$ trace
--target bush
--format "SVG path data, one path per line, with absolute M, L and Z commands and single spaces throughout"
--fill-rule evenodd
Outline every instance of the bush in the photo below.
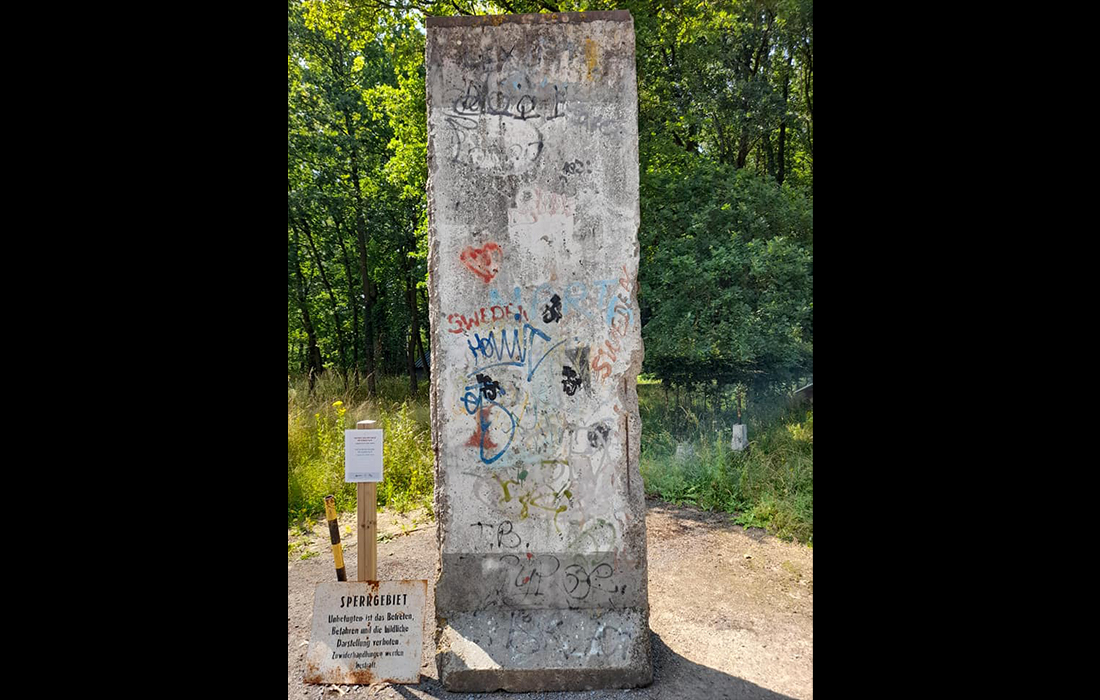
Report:
M 642 181 L 641 259 L 639 277 L 639 300 L 647 370 L 667 382 L 689 387 L 704 382 L 752 384 L 752 392 L 813 373 L 813 200 L 794 190 L 778 187 L 772 180 L 726 166 L 698 164 L 685 173 L 647 174 Z

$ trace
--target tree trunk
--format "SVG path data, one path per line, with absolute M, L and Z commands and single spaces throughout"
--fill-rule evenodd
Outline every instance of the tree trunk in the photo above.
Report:
M 356 224 L 360 274 L 363 292 L 365 355 L 365 372 L 367 376 L 367 392 L 369 396 L 375 396 L 377 391 L 376 380 L 376 359 L 372 313 L 374 297 L 372 288 L 373 284 L 369 276 L 367 264 L 367 249 L 368 235 L 360 182 L 357 142 L 350 111 L 345 108 L 344 113 L 347 133 L 353 144 L 350 152 L 352 186 L 355 203 L 355 220 Z
M 764 174 L 772 177 L 776 177 L 775 150 L 772 143 L 772 139 L 770 134 L 765 134 L 762 138 L 763 149 L 765 157 L 764 162 Z
M 416 397 L 418 390 L 415 365 L 415 338 L 410 327 L 407 344 L 406 363 L 409 376 L 409 388 L 410 396 Z
M 418 332 L 416 339 L 422 363 L 424 365 L 426 376 L 430 377 L 431 372 L 430 368 L 430 364 L 425 352 L 422 339 Z M 429 307 L 427 298 L 424 295 L 424 308 L 428 309 Z
M 747 127 L 742 129 L 738 151 L 735 164 L 737 169 L 742 169 L 745 165 L 749 153 L 752 145 L 748 128 Z
M 813 119 L 812 92 L 812 45 L 808 45 L 803 41 L 803 80 L 802 84 L 803 100 L 805 104 L 808 117 L 807 131 L 806 135 L 807 141 L 807 148 L 811 156 L 813 155 L 812 141 Z
M 364 369 L 366 376 L 368 396 L 374 396 L 376 392 L 375 361 L 372 315 L 373 305 L 372 286 L 367 267 L 367 239 L 360 202 L 356 208 L 361 210 L 357 213 L 358 223 L 357 239 L 360 277 L 362 288 L 362 299 L 364 314 L 363 320 L 364 332 L 365 364 Z M 357 191 L 359 186 L 357 173 L 353 179 Z
M 762 36 L 761 43 L 755 55 L 750 73 L 750 81 L 754 79 L 762 66 L 766 64 L 769 50 L 769 37 L 773 19 L 773 15 L 770 10 L 765 10 L 765 26 Z M 736 163 L 736 167 L 740 169 L 744 167 L 749 153 L 756 139 L 751 132 L 749 123 L 742 127 Z M 742 97 L 742 107 L 743 115 L 750 109 L 747 103 Z
M 340 245 L 344 262 L 345 276 L 348 285 L 351 301 L 350 305 L 353 315 L 352 348 L 355 388 L 359 387 L 361 378 L 359 356 L 359 305 L 354 298 L 356 295 L 354 286 L 351 282 L 354 278 L 349 256 L 340 230 L 339 219 L 334 219 L 337 230 L 337 239 Z
M 779 156 L 777 181 L 781 186 L 785 178 L 786 150 L 786 134 L 790 79 L 790 75 L 793 58 L 793 51 L 789 51 L 787 57 L 786 70 L 784 75 L 783 96 L 783 112 L 780 124 L 780 129 L 778 146 Z
M 401 249 L 402 268 L 405 285 L 405 293 L 407 310 L 410 318 L 410 327 L 406 351 L 406 363 L 409 380 L 409 388 L 410 396 L 416 396 L 418 391 L 415 367 L 415 339 L 419 335 L 417 315 L 418 316 L 415 294 L 415 286 L 412 281 L 408 261 L 408 250 Z
M 408 302 L 410 306 L 411 320 L 409 347 L 409 363 L 412 374 L 411 387 L 415 396 L 417 390 L 416 383 L 415 354 L 416 356 L 417 345 L 420 341 L 419 314 L 415 291 L 415 282 L 410 281 L 411 286 L 408 292 Z
M 382 368 L 386 367 L 385 357 L 382 344 L 381 333 L 374 333 L 374 347 L 373 352 L 375 360 L 374 364 L 379 375 L 382 373 Z M 378 320 L 376 319 L 371 323 L 374 325 L 379 325 L 373 322 Z
M 323 373 L 323 360 L 317 342 L 317 336 L 310 316 L 304 278 L 301 269 L 298 252 L 299 246 L 299 235 L 296 229 L 293 235 L 292 259 L 294 267 L 296 286 L 296 296 L 303 318 L 303 328 L 306 332 L 309 346 L 308 357 L 308 364 L 309 394 L 313 393 L 316 377 Z
M 336 296 L 324 270 L 323 262 L 311 234 L 310 228 L 307 221 L 304 217 L 299 216 L 299 222 L 306 236 L 311 252 L 316 263 L 323 283 L 330 300 L 332 310 L 340 360 L 344 391 L 348 391 L 348 369 L 344 336 Z
M 732 150 L 727 144 L 727 140 L 719 115 L 715 114 L 711 116 L 715 127 L 718 145 L 718 157 L 719 163 L 725 164 L 729 164 L 729 154 Z

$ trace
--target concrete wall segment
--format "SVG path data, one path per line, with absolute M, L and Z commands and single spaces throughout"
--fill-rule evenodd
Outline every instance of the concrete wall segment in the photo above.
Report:
M 578 634 L 648 638 L 644 498 L 638 466 L 640 429 L 635 382 L 643 357 L 637 296 L 639 202 L 638 197 L 637 102 L 633 24 L 627 12 L 429 19 L 426 53 L 429 155 L 429 297 L 432 349 L 432 432 L 436 461 L 436 509 L 442 568 L 436 587 L 441 676 L 477 685 L 477 664 L 451 649 L 472 649 L 470 643 L 443 644 L 457 630 L 446 620 L 478 611 L 529 616 L 537 626 L 568 624 Z M 594 677 L 632 679 L 626 686 L 647 683 L 648 647 L 618 660 L 603 652 L 603 643 L 589 640 L 586 653 L 560 658 L 543 651 L 522 660 L 492 657 L 485 679 L 506 678 L 511 686 L 539 685 L 537 671 L 600 670 Z M 619 625 L 620 618 L 644 622 L 640 627 Z

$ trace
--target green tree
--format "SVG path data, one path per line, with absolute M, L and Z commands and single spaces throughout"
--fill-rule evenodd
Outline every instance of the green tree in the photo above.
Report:
M 647 369 L 673 384 L 690 386 L 703 382 L 749 385 L 759 389 L 787 382 L 812 371 L 812 206 L 810 200 L 775 186 L 773 182 L 723 163 L 696 166 L 684 174 L 650 174 L 642 182 L 643 200 L 649 203 L 643 210 L 640 295 Z
M 411 278 L 424 273 L 392 259 L 395 231 L 417 230 L 423 206 L 394 207 L 395 191 L 404 188 L 388 170 L 394 136 L 392 115 L 378 109 L 378 91 L 399 86 L 396 58 L 407 67 L 412 20 L 362 4 L 306 0 L 288 3 L 288 84 L 290 203 L 289 225 L 308 245 L 312 265 L 303 275 L 315 274 L 320 280 L 313 294 L 328 296 L 323 306 L 330 310 L 327 336 L 333 340 L 346 377 L 350 353 L 358 371 L 361 364 L 369 395 L 376 393 L 376 375 L 407 355 L 403 341 L 400 353 L 392 351 L 393 328 L 409 329 L 411 318 L 418 318 L 417 299 L 405 292 Z M 405 309 L 405 319 L 395 320 L 392 309 L 397 302 Z M 409 345 L 419 341 L 410 334 Z
M 812 371 L 813 0 L 634 0 L 618 3 L 595 0 L 290 0 L 288 7 L 288 368 L 316 374 L 333 365 L 374 394 L 377 373 L 408 373 L 410 390 L 417 391 L 416 358 L 426 363 L 427 316 L 426 125 L 423 16 L 428 15 L 542 12 L 629 9 L 634 19 L 637 51 L 642 213 L 640 291 L 647 371 L 682 386 L 708 381 L 767 387 Z

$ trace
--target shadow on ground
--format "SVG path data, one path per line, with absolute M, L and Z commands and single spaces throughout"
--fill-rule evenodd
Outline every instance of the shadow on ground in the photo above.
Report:
M 730 513 L 705 511 L 692 506 L 684 506 L 650 497 L 646 497 L 647 515 L 664 515 L 675 521 L 685 534 L 701 531 L 737 531 L 758 542 L 769 536 L 765 528 L 745 527 L 736 523 L 736 516 Z
M 652 633 L 652 643 L 654 655 L 654 683 L 650 688 L 655 691 L 651 698 L 715 698 L 765 700 L 793 700 L 788 696 L 777 693 L 727 673 L 690 661 L 667 646 L 658 634 Z
M 651 633 L 654 667 L 654 681 L 649 687 L 635 689 L 608 689 L 588 691 L 526 693 L 511 693 L 503 691 L 480 694 L 447 692 L 435 678 L 424 677 L 419 685 L 392 685 L 391 689 L 407 700 L 421 700 L 425 698 L 438 698 L 452 700 L 459 698 L 483 698 L 495 695 L 510 699 L 538 698 L 542 700 L 570 700 L 574 698 L 593 698 L 605 700 L 629 697 L 633 700 L 718 699 L 741 700 L 793 700 L 788 696 L 780 694 L 731 675 L 693 662 L 672 650 L 657 634 Z

